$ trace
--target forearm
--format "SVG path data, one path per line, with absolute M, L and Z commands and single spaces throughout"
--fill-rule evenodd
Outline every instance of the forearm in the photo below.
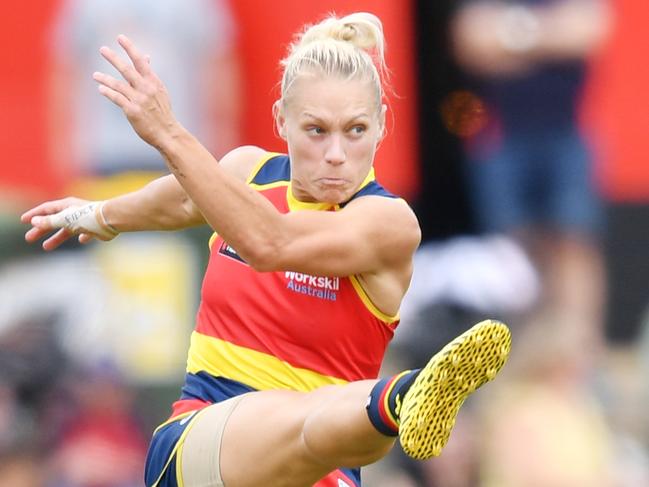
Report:
M 608 4 L 603 0 L 570 0 L 564 2 L 560 2 L 539 14 L 540 24 L 540 41 L 534 54 L 541 59 L 576 59 L 589 57 L 603 42 L 609 32 L 610 22 L 610 14 Z
M 139 190 L 110 199 L 104 204 L 103 214 L 108 224 L 120 232 L 160 230 L 177 230 L 206 223 L 203 217 L 174 176 L 170 175 L 156 179 Z
M 254 266 L 267 255 L 273 252 L 272 247 L 277 244 L 282 233 L 283 217 L 268 200 L 221 167 L 205 147 L 180 126 L 171 136 L 166 137 L 158 147 L 172 173 L 199 209 L 208 224 L 233 246 L 248 263 Z
M 456 53 L 460 62 L 470 70 L 489 75 L 504 75 L 525 72 L 538 63 L 585 58 L 602 42 L 607 34 L 609 17 L 606 2 L 598 0 L 567 0 L 550 6 L 538 7 L 489 1 L 475 3 L 461 10 L 451 25 Z

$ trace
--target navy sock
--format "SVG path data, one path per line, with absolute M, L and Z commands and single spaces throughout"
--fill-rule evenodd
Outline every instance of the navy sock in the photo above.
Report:
M 382 379 L 375 385 L 370 393 L 366 407 L 369 419 L 375 428 L 381 433 L 387 436 L 398 436 L 399 428 L 399 416 L 401 405 L 403 398 L 419 373 L 421 369 L 408 370 L 389 378 Z

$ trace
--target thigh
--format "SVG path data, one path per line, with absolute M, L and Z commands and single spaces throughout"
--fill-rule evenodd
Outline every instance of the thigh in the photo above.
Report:
M 225 417 L 214 409 L 213 415 L 206 413 L 192 429 L 196 431 L 194 438 L 202 436 L 206 438 L 200 444 L 209 449 L 207 460 L 193 459 L 189 462 L 218 462 L 222 483 L 228 487 L 310 487 L 340 467 L 358 467 L 375 461 L 385 455 L 394 443 L 394 438 L 381 435 L 371 424 L 365 410 L 366 399 L 376 380 L 352 382 L 344 386 L 324 386 L 310 392 L 280 391 L 260 391 L 244 394 L 236 405 L 228 410 Z M 332 478 L 339 485 L 361 485 L 356 472 L 340 471 L 326 481 L 317 485 L 327 485 Z M 210 434 L 205 437 L 202 428 L 214 431 L 223 431 L 221 436 Z M 197 485 L 213 487 L 217 483 L 202 483 Z M 189 456 L 192 450 L 186 448 L 184 458 Z M 188 434 L 187 440 L 194 441 Z
M 247 394 L 232 413 L 225 427 L 221 449 L 220 465 L 224 483 L 228 487 L 250 487 L 262 485 L 269 487 L 311 486 L 333 469 L 333 465 L 320 464 L 317 459 L 310 456 L 304 443 L 303 432 L 305 422 L 310 412 L 317 406 L 319 394 L 288 391 L 266 391 Z

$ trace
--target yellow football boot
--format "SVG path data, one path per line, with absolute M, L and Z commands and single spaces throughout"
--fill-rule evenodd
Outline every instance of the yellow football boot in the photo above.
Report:
M 506 362 L 511 348 L 511 335 L 507 326 L 499 321 L 487 320 L 479 323 L 446 345 L 440 352 L 435 355 L 421 371 L 403 399 L 399 413 L 400 420 L 399 429 L 400 442 L 406 454 L 415 459 L 427 459 L 433 456 L 438 456 L 447 442 L 458 412 L 465 399 L 480 386 L 493 379 Z

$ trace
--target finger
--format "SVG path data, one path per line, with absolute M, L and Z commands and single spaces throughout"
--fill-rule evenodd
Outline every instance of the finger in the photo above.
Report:
M 64 198 L 66 199 L 56 200 L 45 202 L 33 208 L 22 214 L 20 218 L 22 223 L 26 223 L 29 224 L 34 216 L 41 215 L 47 215 L 60 212 L 71 204 L 75 204 L 71 201 L 78 201 L 73 198 Z
M 143 76 L 151 74 L 151 70 L 148 56 L 141 54 L 130 39 L 124 35 L 119 35 L 117 39 L 119 44 L 125 51 L 132 62 L 136 70 Z
M 104 96 L 124 111 L 128 110 L 131 104 L 128 98 L 127 98 L 122 94 L 104 85 L 100 84 L 98 87 L 98 92 Z
M 25 240 L 29 243 L 33 243 L 41 238 L 46 234 L 48 233 L 48 230 L 40 229 L 42 228 L 32 227 L 32 228 L 28 230 L 25 234 Z
M 39 228 L 43 229 L 47 229 L 60 228 L 64 227 L 68 222 L 65 217 L 64 212 L 60 212 L 55 214 L 47 216 L 40 217 L 36 217 L 32 219 L 32 223 Z
M 83 233 L 79 234 L 78 239 L 79 243 L 84 244 L 86 244 L 93 240 L 95 237 L 94 235 L 87 233 Z
M 52 216 L 44 215 L 46 216 L 36 216 L 31 219 L 31 223 L 34 227 L 47 232 L 53 229 L 62 227 L 65 223 L 61 223 L 61 218 L 56 218 L 56 220 L 52 220 Z
M 123 59 L 113 50 L 106 46 L 102 46 L 99 50 L 100 54 L 112 65 L 117 69 L 117 70 L 131 86 L 136 86 L 141 78 L 135 67 Z
M 58 231 L 52 236 L 43 242 L 42 247 L 44 250 L 49 251 L 54 250 L 71 237 L 72 235 L 67 229 L 63 228 Z
M 102 85 L 107 87 L 121 94 L 129 100 L 134 100 L 135 96 L 135 91 L 131 85 L 122 80 L 119 80 L 107 74 L 99 72 L 94 72 L 92 76 L 94 80 L 98 82 L 100 86 Z

